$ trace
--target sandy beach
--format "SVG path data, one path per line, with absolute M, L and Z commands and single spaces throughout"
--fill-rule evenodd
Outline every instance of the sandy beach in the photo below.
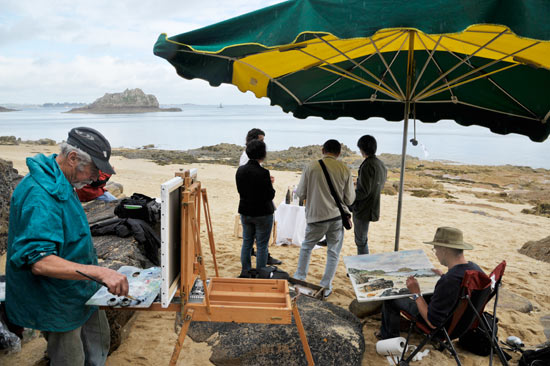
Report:
M 429 247 L 421 242 L 431 240 L 438 226 L 451 226 L 459 228 L 464 232 L 465 241 L 472 243 L 476 248 L 465 255 L 489 273 L 502 260 L 508 261 L 503 283 L 505 289 L 530 301 L 535 311 L 524 313 L 504 308 L 498 310 L 500 340 L 512 334 L 520 337 L 526 345 L 531 346 L 547 341 L 539 318 L 550 313 L 550 286 L 546 283 L 550 275 L 550 265 L 518 253 L 518 249 L 527 241 L 543 239 L 549 235 L 548 228 L 549 218 L 521 213 L 522 209 L 533 207 L 529 205 L 489 201 L 475 196 L 461 186 L 445 183 L 445 187 L 456 198 L 451 204 L 446 198 L 414 197 L 408 193 L 404 196 L 400 249 L 424 249 L 433 264 L 442 269 Z M 126 195 L 137 192 L 156 197 L 160 196 L 160 184 L 173 177 L 174 173 L 184 169 L 197 168 L 199 179 L 208 192 L 217 252 L 217 259 L 221 276 L 236 277 L 240 272 L 240 254 L 241 240 L 233 236 L 234 217 L 237 212 L 238 196 L 234 179 L 236 167 L 225 165 L 203 164 L 159 166 L 149 161 L 114 156 L 111 160 L 117 171 L 112 180 L 122 184 Z M 128 338 L 108 359 L 107 366 L 132 365 L 167 365 L 177 336 L 174 332 L 174 314 L 165 312 L 142 312 L 136 314 Z M 382 195 L 381 220 L 372 224 L 369 231 L 369 246 L 372 253 L 393 251 L 397 205 L 397 196 Z M 357 254 L 352 232 L 346 232 L 338 270 L 334 282 L 334 294 L 327 300 L 346 309 L 355 296 L 342 257 Z M 40 152 L 48 154 L 57 152 L 57 146 L 20 145 L 16 146 L 0 146 L 0 157 L 13 163 L 21 175 L 28 173 L 24 158 Z M 19 354 L 0 356 L 0 364 L 13 365 L 32 365 L 43 356 L 45 340 L 39 337 L 25 344 Z M 195 343 L 187 337 L 178 365 L 209 365 L 210 350 L 206 343 Z M 362 365 L 384 365 L 388 362 L 376 353 L 373 333 L 379 326 L 378 317 L 367 318 L 363 331 L 366 344 Z M 271 255 L 285 262 L 279 267 L 292 274 L 296 268 L 299 252 L 299 246 L 270 246 Z M 282 202 L 288 186 L 299 183 L 300 172 L 270 171 L 275 178 L 276 203 Z M 325 250 L 321 249 L 313 252 L 308 281 L 318 284 L 322 276 L 325 263 Z M 455 361 L 446 353 L 432 350 L 426 358 L 412 364 L 431 366 L 454 365 Z M 464 365 L 486 365 L 489 358 L 479 357 L 459 349 L 459 354 Z M 206 254 L 208 273 L 213 274 L 207 240 L 203 236 L 203 249 Z M 0 272 L 4 272 L 4 264 L 0 262 Z

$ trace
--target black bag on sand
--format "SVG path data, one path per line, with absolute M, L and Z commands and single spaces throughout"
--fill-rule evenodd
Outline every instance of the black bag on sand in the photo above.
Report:
M 527 350 L 523 352 L 521 357 L 518 363 L 519 366 L 546 366 L 550 365 L 550 346 L 536 350 Z
M 259 274 L 258 278 L 273 279 L 283 279 L 288 280 L 290 276 L 289 275 L 288 273 L 282 270 L 275 266 L 265 266 L 267 267 L 263 267 L 258 270 Z
M 154 199 L 145 195 L 137 193 L 133 193 L 131 197 L 122 199 L 119 204 L 115 208 L 114 213 L 120 218 L 128 218 L 144 220 L 149 223 L 157 223 L 160 219 L 161 205 Z
M 276 279 L 289 279 L 289 274 L 283 270 L 279 269 L 275 266 L 267 266 L 259 269 L 253 268 L 248 271 L 243 272 L 237 277 L 242 278 L 247 278 Z

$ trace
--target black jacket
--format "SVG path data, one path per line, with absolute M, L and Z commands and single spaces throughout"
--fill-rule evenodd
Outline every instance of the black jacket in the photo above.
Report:
M 370 221 L 378 221 L 380 213 L 380 195 L 385 183 L 387 176 L 387 170 L 383 162 L 375 156 L 370 156 L 364 160 L 359 169 L 356 188 L 356 198 L 352 207 L 354 215 L 361 220 Z
M 276 194 L 271 182 L 269 171 L 261 166 L 256 160 L 250 160 L 247 164 L 239 167 L 236 174 L 236 181 L 237 187 L 240 197 L 238 212 L 243 215 L 255 217 L 273 214 L 274 208 L 272 200 Z

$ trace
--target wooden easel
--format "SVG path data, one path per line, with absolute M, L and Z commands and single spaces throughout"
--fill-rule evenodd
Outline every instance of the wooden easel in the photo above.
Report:
M 188 171 L 175 174 L 185 179 L 181 191 L 181 267 L 179 291 L 181 303 L 172 303 L 166 308 L 162 308 L 159 303 L 155 303 L 147 310 L 162 311 L 179 311 L 184 322 L 177 339 L 169 365 L 175 366 L 185 339 L 191 321 L 202 321 L 248 323 L 279 324 L 291 324 L 293 315 L 295 320 L 306 358 L 310 366 L 314 363 L 305 332 L 296 303 L 296 298 L 290 299 L 288 284 L 287 280 L 226 278 L 219 277 L 215 254 L 215 247 L 206 189 L 201 189 L 200 182 L 192 180 Z M 216 276 L 207 280 L 200 239 L 200 205 L 201 197 L 203 202 L 207 231 L 215 269 Z M 195 282 L 199 276 L 204 285 L 204 299 L 200 302 L 189 302 L 189 296 Z

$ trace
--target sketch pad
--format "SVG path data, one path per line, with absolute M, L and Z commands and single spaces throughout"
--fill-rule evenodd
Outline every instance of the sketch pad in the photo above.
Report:
M 160 292 L 161 278 L 161 274 L 160 267 L 153 267 L 146 269 L 142 269 L 131 266 L 123 266 L 118 269 L 119 273 L 126 275 L 129 283 L 129 295 L 130 295 L 142 301 L 139 304 L 133 300 L 126 302 L 126 306 L 134 308 L 149 308 Z M 125 307 L 121 305 L 124 298 L 109 293 L 106 287 L 102 286 L 86 303 L 86 305 L 105 306 L 116 308 Z
M 424 251 L 420 249 L 364 255 L 348 256 L 344 257 L 344 262 L 357 297 L 358 302 L 377 301 L 406 297 L 411 296 L 405 284 L 407 277 L 415 276 L 419 283 L 422 293 L 427 294 L 433 293 L 436 284 L 440 277 L 431 271 L 433 266 Z

